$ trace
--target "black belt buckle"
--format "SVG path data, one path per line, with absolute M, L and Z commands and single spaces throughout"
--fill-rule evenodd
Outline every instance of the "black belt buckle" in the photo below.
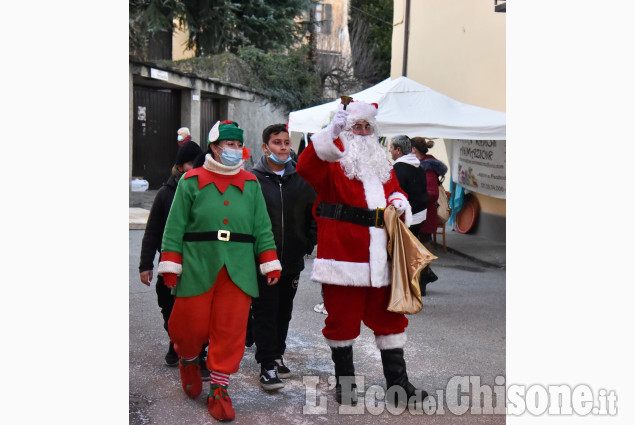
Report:
M 383 218 L 384 208 L 378 208 L 376 209 L 375 220 L 375 227 L 380 228 L 384 228 L 384 220 Z

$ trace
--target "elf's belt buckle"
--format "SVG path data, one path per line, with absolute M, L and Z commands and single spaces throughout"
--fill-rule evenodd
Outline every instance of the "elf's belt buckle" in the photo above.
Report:
M 375 223 L 375 227 L 380 228 L 384 228 L 384 222 L 383 218 L 384 208 L 377 208 L 376 210 Z
M 231 232 L 227 230 L 218 230 L 217 237 L 219 241 L 229 241 L 230 239 Z

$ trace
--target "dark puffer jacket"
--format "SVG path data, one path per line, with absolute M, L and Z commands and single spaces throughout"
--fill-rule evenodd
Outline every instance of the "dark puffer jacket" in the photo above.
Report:
M 167 182 L 160 188 L 156 195 L 151 208 L 142 242 L 140 257 L 139 273 L 148 270 L 153 270 L 153 261 L 157 252 L 160 252 L 163 234 L 168 215 L 174 198 L 177 185 L 177 181 L 174 175 L 171 175 Z
M 417 161 L 416 165 L 404 162 L 395 162 L 393 167 L 401 188 L 407 195 L 412 209 L 412 213 L 415 214 L 425 209 L 428 201 L 429 197 L 426 187 L 426 174 Z
M 286 164 L 284 176 L 280 177 L 269 168 L 266 157 L 262 157 L 251 171 L 259 180 L 266 203 L 279 258 L 282 265 L 282 275 L 295 275 L 304 269 L 304 255 L 312 252 L 316 242 L 317 234 L 317 226 L 311 211 L 316 195 L 313 189 L 296 171 L 292 161 Z

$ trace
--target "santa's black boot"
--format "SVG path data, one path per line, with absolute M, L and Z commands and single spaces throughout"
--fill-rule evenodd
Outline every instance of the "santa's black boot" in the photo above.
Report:
M 336 381 L 336 401 L 340 404 L 355 406 L 358 400 L 357 395 L 357 388 L 354 382 L 354 370 L 352 346 L 348 346 L 346 347 L 331 347 L 332 353 L 332 360 L 334 360 Z
M 388 349 L 380 350 L 384 375 L 385 376 L 388 390 L 394 385 L 398 385 L 406 391 L 407 400 L 408 404 L 416 403 L 415 407 L 421 407 L 421 403 L 428 395 L 426 391 L 420 390 L 420 395 L 418 390 L 409 382 L 406 370 L 406 366 L 404 358 L 404 352 L 402 348 Z M 394 392 L 394 399 L 389 400 L 385 401 L 397 406 L 399 401 L 397 392 Z

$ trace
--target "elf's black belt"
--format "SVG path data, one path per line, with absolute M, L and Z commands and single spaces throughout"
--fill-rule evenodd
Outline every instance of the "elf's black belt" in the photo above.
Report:
M 191 242 L 206 241 L 227 241 L 251 243 L 255 242 L 254 236 L 247 234 L 232 232 L 225 230 L 217 230 L 219 231 L 199 232 L 189 232 L 184 234 L 183 241 Z
M 334 219 L 349 222 L 363 226 L 383 228 L 384 226 L 384 208 L 371 209 L 356 207 L 344 204 L 334 204 L 322 202 L 318 206 L 318 215 L 321 217 Z

